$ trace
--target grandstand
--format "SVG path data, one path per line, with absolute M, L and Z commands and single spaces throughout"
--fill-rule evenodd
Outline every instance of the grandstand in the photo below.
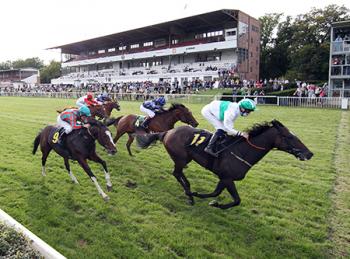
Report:
M 194 80 L 212 80 L 221 76 L 230 74 L 242 79 L 253 80 L 258 80 L 259 73 L 260 37 L 260 25 L 259 21 L 238 10 L 224 9 L 167 22 L 82 41 L 54 47 L 49 49 L 61 49 L 62 62 L 62 77 L 52 80 L 51 84 L 72 84 L 77 85 L 93 83 L 111 83 L 137 81 L 168 82 L 178 82 L 181 86 L 185 82 L 190 82 Z

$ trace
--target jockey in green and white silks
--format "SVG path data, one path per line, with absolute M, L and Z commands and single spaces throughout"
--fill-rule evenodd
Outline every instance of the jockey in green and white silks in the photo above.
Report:
M 241 132 L 235 129 L 234 128 L 234 123 L 236 119 L 240 116 L 248 116 L 250 112 L 255 110 L 256 106 L 255 102 L 250 99 L 244 99 L 237 103 L 236 102 L 222 101 L 215 100 L 203 107 L 201 112 L 204 117 L 209 123 L 213 125 L 216 130 L 211 139 L 208 145 L 205 149 L 206 152 L 215 156 L 217 156 L 214 150 L 216 140 L 226 133 L 233 136 L 240 136 L 248 138 L 248 134 L 245 132 Z

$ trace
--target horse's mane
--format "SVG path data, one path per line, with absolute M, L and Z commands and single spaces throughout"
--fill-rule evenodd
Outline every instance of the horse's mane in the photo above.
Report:
M 66 106 L 62 109 L 60 109 L 56 110 L 57 113 L 61 113 L 66 110 L 71 109 L 79 109 L 75 106 Z
M 247 131 L 250 137 L 254 137 L 259 135 L 261 134 L 272 127 L 277 126 L 282 126 L 283 128 L 283 124 L 281 123 L 277 120 L 274 120 L 270 122 L 264 122 L 255 124 L 249 129 Z
M 167 111 L 171 111 L 179 108 L 186 108 L 183 104 L 177 103 L 171 103 L 171 105 Z

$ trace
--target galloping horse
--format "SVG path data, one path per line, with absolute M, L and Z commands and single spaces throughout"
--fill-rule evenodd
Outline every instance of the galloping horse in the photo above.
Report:
M 141 148 L 145 148 L 157 140 L 161 140 L 171 158 L 175 162 L 173 174 L 177 180 L 182 186 L 188 198 L 190 204 L 193 205 L 194 201 L 193 197 L 205 198 L 212 197 L 217 197 L 225 189 L 232 195 L 233 202 L 226 204 L 220 204 L 215 201 L 210 203 L 211 206 L 217 207 L 223 209 L 227 209 L 240 204 L 240 198 L 235 186 L 234 181 L 243 179 L 250 168 L 265 156 L 268 152 L 274 148 L 292 154 L 297 158 L 301 160 L 309 160 L 314 155 L 302 142 L 277 120 L 267 123 L 255 125 L 249 132 L 249 140 L 242 137 L 232 140 L 231 144 L 227 146 L 220 154 L 217 159 L 203 151 L 211 135 L 208 131 L 199 130 L 186 126 L 179 127 L 165 132 L 136 137 Z M 195 161 L 200 165 L 208 169 L 219 177 L 219 181 L 214 191 L 208 194 L 202 194 L 195 192 L 191 192 L 190 184 L 182 171 L 191 160 Z
M 106 202 L 109 198 L 103 191 L 98 182 L 95 176 L 88 165 L 86 160 L 88 159 L 101 164 L 103 167 L 107 184 L 107 189 L 112 190 L 112 185 L 107 167 L 106 162 L 99 157 L 96 153 L 96 146 L 95 141 L 97 140 L 106 150 L 110 154 L 116 154 L 116 148 L 112 139 L 111 133 L 107 127 L 102 123 L 93 119 L 89 119 L 89 124 L 92 125 L 88 128 L 82 128 L 74 131 L 65 138 L 65 148 L 58 144 L 56 144 L 58 135 L 53 132 L 57 132 L 55 126 L 47 126 L 38 134 L 34 141 L 33 154 L 35 154 L 40 143 L 42 155 L 42 175 L 46 177 L 45 167 L 46 161 L 49 154 L 52 149 L 57 153 L 64 158 L 65 167 L 74 183 L 79 184 L 76 178 L 70 170 L 69 159 L 76 160 L 85 171 L 94 183 L 99 193 Z
M 110 100 L 112 101 L 108 101 L 103 104 L 103 105 L 105 112 L 106 117 L 109 118 L 113 109 L 115 109 L 119 111 L 120 110 L 120 106 L 117 100 L 113 99 Z
M 151 120 L 149 124 L 148 131 L 155 132 L 163 132 L 168 130 L 174 128 L 175 123 L 179 121 L 190 125 L 194 127 L 198 127 L 198 123 L 193 116 L 191 111 L 186 107 L 182 104 L 172 104 L 170 108 L 161 113 L 159 113 L 153 118 Z M 128 133 L 129 138 L 126 145 L 128 151 L 130 156 L 132 156 L 130 147 L 134 139 L 134 133 L 146 133 L 145 129 L 135 126 L 138 116 L 133 114 L 129 115 L 121 116 L 113 120 L 106 125 L 114 124 L 116 128 L 117 132 L 114 142 L 116 144 L 120 137 L 126 133 Z

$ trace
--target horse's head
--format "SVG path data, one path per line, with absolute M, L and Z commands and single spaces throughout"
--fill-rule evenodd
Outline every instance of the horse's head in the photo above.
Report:
M 111 106 L 111 110 L 114 109 L 118 110 L 119 112 L 120 110 L 120 106 L 117 100 L 115 99 L 114 99 L 109 102 L 107 103 Z
M 199 123 L 197 122 L 192 113 L 189 109 L 182 104 L 171 104 L 173 105 L 169 108 L 169 112 L 171 110 L 175 110 L 176 117 L 182 122 L 190 125 L 193 127 L 197 127 Z
M 103 105 L 94 105 L 96 106 L 91 106 L 89 107 L 91 112 L 92 117 L 96 117 L 95 116 L 99 118 L 99 119 L 103 119 L 108 117 L 106 113 L 105 109 Z
M 274 120 L 271 122 L 273 126 L 277 131 L 277 136 L 275 140 L 274 147 L 275 147 L 279 150 L 287 152 L 294 155 L 297 158 L 303 161 L 306 160 L 310 160 L 313 155 L 313 153 L 300 141 L 298 137 L 289 131 L 283 124 L 276 120 Z
M 88 130 L 89 134 L 101 144 L 109 154 L 113 155 L 117 152 L 116 147 L 113 141 L 111 133 L 106 125 L 105 125 L 101 122 L 94 119 L 91 119 L 87 122 L 91 125 Z

